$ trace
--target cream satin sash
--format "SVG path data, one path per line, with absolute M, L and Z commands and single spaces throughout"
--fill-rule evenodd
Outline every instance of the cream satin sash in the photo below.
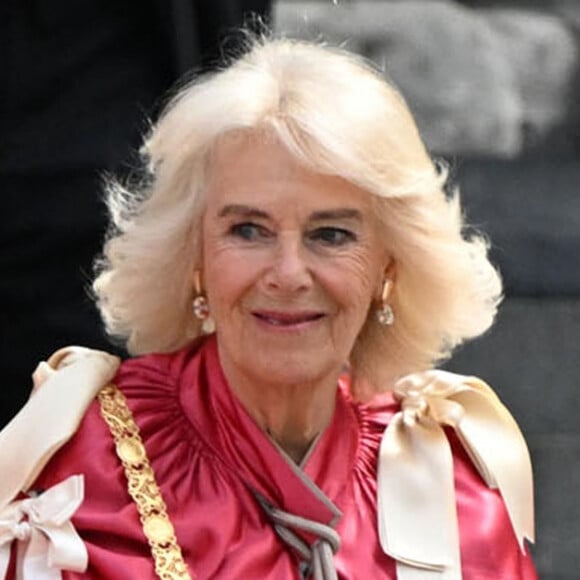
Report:
M 452 454 L 443 426 L 452 427 L 484 480 L 490 488 L 498 488 L 505 502 L 511 522 L 522 550 L 525 538 L 534 541 L 533 485 L 531 464 L 528 450 L 517 424 L 490 387 L 477 378 L 462 376 L 439 370 L 432 370 L 403 377 L 395 386 L 395 396 L 401 403 L 401 411 L 396 414 L 386 429 L 381 442 L 378 469 L 378 523 L 381 545 L 384 551 L 397 560 L 397 580 L 462 580 L 459 552 L 459 536 L 455 501 Z
M 27 490 L 56 451 L 72 437 L 88 407 L 100 389 L 112 379 L 119 365 L 119 359 L 106 353 L 77 347 L 70 347 L 57 351 L 47 362 L 40 363 L 33 376 L 34 384 L 33 392 L 27 403 L 0 434 L 0 548 L 5 553 L 13 539 L 26 543 L 22 562 L 19 549 L 18 578 L 45 579 L 60 578 L 60 568 L 83 570 L 86 565 L 86 549 L 68 519 L 82 502 L 83 492 L 82 479 L 71 478 L 53 487 L 37 498 L 13 501 L 19 492 Z

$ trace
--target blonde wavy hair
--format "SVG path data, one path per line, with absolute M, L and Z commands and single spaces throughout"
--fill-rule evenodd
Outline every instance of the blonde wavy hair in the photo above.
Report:
M 107 189 L 112 228 L 100 260 L 94 290 L 108 333 L 124 340 L 131 354 L 176 350 L 201 334 L 200 322 L 192 315 L 192 273 L 201 262 L 201 224 L 209 159 L 216 142 L 227 133 L 240 130 L 272 132 L 304 165 L 321 173 L 339 176 L 369 192 L 382 227 L 384 245 L 396 263 L 396 283 L 390 299 L 397 320 L 391 328 L 377 324 L 372 307 L 349 358 L 352 374 L 375 390 L 384 390 L 396 376 L 428 368 L 448 357 L 457 345 L 486 331 L 494 320 L 501 293 L 501 279 L 488 260 L 486 239 L 476 234 L 466 235 L 458 195 L 445 193 L 446 172 L 429 157 L 405 100 L 383 75 L 359 57 L 336 48 L 301 41 L 262 38 L 253 40 L 247 52 L 222 70 L 193 81 L 174 97 L 142 146 L 146 169 L 139 181 L 125 185 L 112 181 Z

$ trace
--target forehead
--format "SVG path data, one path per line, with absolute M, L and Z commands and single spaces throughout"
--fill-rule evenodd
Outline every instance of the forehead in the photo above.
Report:
M 239 203 L 272 205 L 278 202 L 293 203 L 297 207 L 307 207 L 311 209 L 325 209 L 329 207 L 351 207 L 363 210 L 370 208 L 370 195 L 357 186 L 338 176 L 325 175 L 305 166 L 294 156 L 280 140 L 271 134 L 263 132 L 235 132 L 221 138 L 214 148 L 210 157 L 208 187 L 208 207 L 221 206 L 230 203 Z

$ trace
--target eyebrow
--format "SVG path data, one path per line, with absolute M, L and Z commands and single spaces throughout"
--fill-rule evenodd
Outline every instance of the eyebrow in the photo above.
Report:
M 350 208 L 338 208 L 336 209 L 322 210 L 314 212 L 308 217 L 312 221 L 319 221 L 343 219 L 353 219 L 359 221 L 363 221 L 362 213 L 358 209 Z M 234 215 L 250 218 L 262 218 L 266 219 L 270 217 L 268 213 L 262 210 L 243 204 L 228 204 L 221 209 L 218 214 L 219 217 L 226 217 Z
M 358 209 L 350 208 L 336 208 L 338 209 L 324 210 L 311 213 L 310 220 L 315 221 L 333 220 L 342 219 L 353 219 L 359 221 L 363 221 L 362 213 Z
M 218 217 L 227 217 L 232 215 L 236 215 L 246 217 L 251 217 L 268 218 L 269 214 L 266 212 L 253 207 L 241 204 L 230 204 L 223 207 L 218 213 Z

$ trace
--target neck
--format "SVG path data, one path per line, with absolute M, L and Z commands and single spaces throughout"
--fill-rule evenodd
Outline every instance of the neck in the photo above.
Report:
M 329 425 L 334 412 L 338 375 L 308 384 L 270 384 L 257 381 L 224 365 L 224 372 L 234 393 L 260 427 L 298 464 L 303 460 L 314 440 Z

